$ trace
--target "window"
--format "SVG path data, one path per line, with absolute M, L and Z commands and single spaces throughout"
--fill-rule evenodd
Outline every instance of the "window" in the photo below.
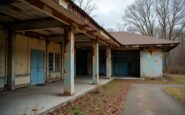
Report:
M 53 63 L 54 65 L 53 60 L 54 59 L 53 56 L 54 56 L 53 53 L 49 53 L 49 71 L 54 71 L 54 70 L 53 66 L 54 68 Z
M 57 54 L 52 53 L 49 53 L 49 71 L 55 71 L 59 72 L 60 70 L 60 54 L 55 53 Z
M 59 54 L 55 54 L 55 71 L 60 71 L 60 55 Z

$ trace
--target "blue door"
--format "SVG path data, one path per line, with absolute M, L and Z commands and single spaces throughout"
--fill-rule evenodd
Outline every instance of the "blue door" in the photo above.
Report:
M 43 84 L 45 80 L 44 77 L 45 76 L 44 71 L 44 66 L 45 68 L 44 61 L 45 59 L 44 52 L 38 51 L 32 51 L 31 54 L 31 83 L 32 85 Z
M 128 61 L 127 54 L 126 53 L 122 54 L 124 53 L 118 53 L 116 57 L 116 61 L 117 59 L 116 64 L 116 75 L 123 76 L 127 76 L 128 74 Z
M 128 58 L 123 56 L 124 57 L 120 56 L 122 57 L 118 58 L 118 64 L 117 62 L 118 67 L 117 68 L 117 74 L 123 76 L 127 76 L 128 74 Z
M 118 76 L 139 76 L 140 74 L 140 56 L 139 51 L 128 51 L 122 52 L 114 51 L 112 54 L 112 59 L 113 57 L 112 63 L 113 73 L 111 74 Z

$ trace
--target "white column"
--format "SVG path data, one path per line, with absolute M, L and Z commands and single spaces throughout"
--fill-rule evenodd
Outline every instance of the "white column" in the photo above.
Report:
M 111 49 L 112 48 L 108 47 L 106 49 L 106 76 L 107 78 L 111 78 L 112 74 L 112 64 L 111 53 Z
M 75 51 L 74 47 L 75 49 L 74 44 L 75 44 L 74 39 L 74 32 L 72 28 L 67 28 L 66 30 L 65 28 L 64 39 L 64 94 L 69 95 L 73 95 L 74 93 L 74 56 L 75 58 L 74 53 L 75 55 L 74 49 Z
M 93 41 L 92 52 L 92 59 L 93 65 L 92 63 L 93 69 L 93 73 L 92 74 L 93 82 L 92 80 L 93 84 L 99 84 L 99 44 L 96 40 L 94 43 Z

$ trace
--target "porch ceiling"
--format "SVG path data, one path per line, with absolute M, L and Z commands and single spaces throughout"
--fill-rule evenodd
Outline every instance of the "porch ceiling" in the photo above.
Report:
M 0 24 L 1 24 L 6 28 L 10 29 L 14 31 L 24 33 L 29 32 L 29 34 L 32 33 L 37 33 L 45 36 L 50 39 L 48 40 L 58 41 L 62 41 L 61 36 L 63 36 L 64 32 L 64 28 L 69 26 L 70 25 L 74 25 L 77 29 L 75 30 L 76 38 L 76 42 L 89 42 L 93 39 L 97 39 L 99 40 L 101 45 L 104 45 L 111 44 L 115 45 L 114 41 L 102 31 L 96 27 L 93 23 L 90 23 L 84 16 L 84 20 L 83 20 L 74 14 L 72 14 L 73 12 L 70 6 L 69 10 L 64 8 L 55 2 L 51 1 L 46 2 L 41 0 L 36 1 L 26 0 L 1 0 L 0 3 Z M 56 12 L 54 13 L 62 13 L 60 14 L 54 15 L 53 12 L 50 14 L 44 9 L 38 9 L 43 6 L 41 5 L 45 5 L 49 8 L 50 8 Z M 97 35 L 98 33 L 99 31 L 102 36 Z M 61 15 L 65 16 L 61 20 Z M 109 40 L 104 39 L 109 37 Z M 52 7 L 56 6 L 55 7 L 57 8 L 51 8 Z M 61 12 L 58 11 L 59 8 Z M 71 19 L 73 18 L 74 20 Z
M 64 32 L 64 28 L 68 25 L 53 18 L 37 10 L 31 6 L 19 0 L 1 0 L 0 3 L 0 23 L 6 28 L 8 28 L 17 32 L 24 33 L 28 32 L 29 33 L 25 35 L 30 35 L 30 33 L 37 33 L 48 37 L 50 40 L 53 39 L 53 41 L 63 41 L 63 36 Z M 80 36 L 76 38 L 79 41 L 89 41 L 90 39 L 90 37 L 85 36 L 87 37 L 80 38 Z M 82 32 L 76 29 L 75 34 L 81 34 Z
M 0 21 L 2 23 L 7 23 L 11 22 L 24 21 L 33 19 L 37 19 L 49 17 L 43 13 L 39 12 L 38 11 L 34 9 L 30 6 L 20 1 L 16 0 L 1 0 L 0 3 L 0 18 L 1 16 Z

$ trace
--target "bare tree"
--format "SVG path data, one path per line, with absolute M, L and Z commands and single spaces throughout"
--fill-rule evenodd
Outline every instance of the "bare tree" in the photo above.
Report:
M 183 0 L 156 0 L 155 3 L 155 8 L 158 19 L 158 21 L 160 28 L 162 32 L 161 33 L 161 37 L 165 39 L 172 40 L 176 40 L 176 39 L 183 30 L 185 27 L 185 1 Z
M 88 14 L 92 16 L 95 16 L 92 14 L 95 9 L 97 8 L 95 4 L 94 2 L 93 4 L 93 0 L 71 0 L 74 2 Z
M 137 0 L 133 5 L 129 6 L 125 12 L 125 16 L 124 14 L 123 19 L 125 21 L 127 25 L 131 26 L 134 30 L 144 35 L 155 36 L 157 35 L 158 36 L 165 39 L 171 40 L 175 40 L 184 29 L 185 27 L 185 0 Z M 156 28 L 159 29 L 160 29 L 160 31 L 156 31 Z M 155 31 L 156 32 L 158 33 L 156 35 Z
M 172 40 L 177 40 L 178 38 L 178 41 L 183 43 L 181 39 L 185 39 L 182 37 L 181 38 L 181 34 L 185 32 L 182 31 L 185 29 L 185 1 L 183 0 L 156 0 L 155 3 L 155 8 L 157 16 L 159 26 L 160 30 L 161 30 L 159 34 L 161 35 L 160 37 L 165 39 Z M 167 68 L 167 66 L 170 62 L 169 63 L 170 53 L 168 52 L 166 52 L 164 56 L 164 64 Z M 178 46 L 180 47 L 182 46 Z M 182 48 L 178 48 L 180 49 Z
M 125 31 L 125 24 L 119 23 L 118 22 L 115 26 L 116 31 L 121 32 L 121 31 Z
M 154 32 L 155 20 L 153 13 L 153 0 L 137 0 L 136 3 L 128 7 L 126 11 L 125 10 L 125 15 L 122 17 L 125 22 L 137 31 L 143 35 L 145 35 L 154 36 Z
M 113 28 L 107 28 L 106 30 L 109 32 L 115 32 L 117 31 Z
M 179 40 L 179 42 L 183 42 L 185 38 L 181 36 L 184 35 L 185 31 L 185 0 L 137 0 L 134 4 L 128 7 L 124 16 L 123 15 L 123 19 L 132 29 L 132 30 L 136 31 L 144 35 L 155 36 L 165 39 L 170 40 Z M 164 64 L 166 68 L 169 63 L 171 62 L 167 59 L 169 59 L 170 55 L 169 53 L 165 53 L 164 58 Z M 178 48 L 181 49 L 183 48 Z

